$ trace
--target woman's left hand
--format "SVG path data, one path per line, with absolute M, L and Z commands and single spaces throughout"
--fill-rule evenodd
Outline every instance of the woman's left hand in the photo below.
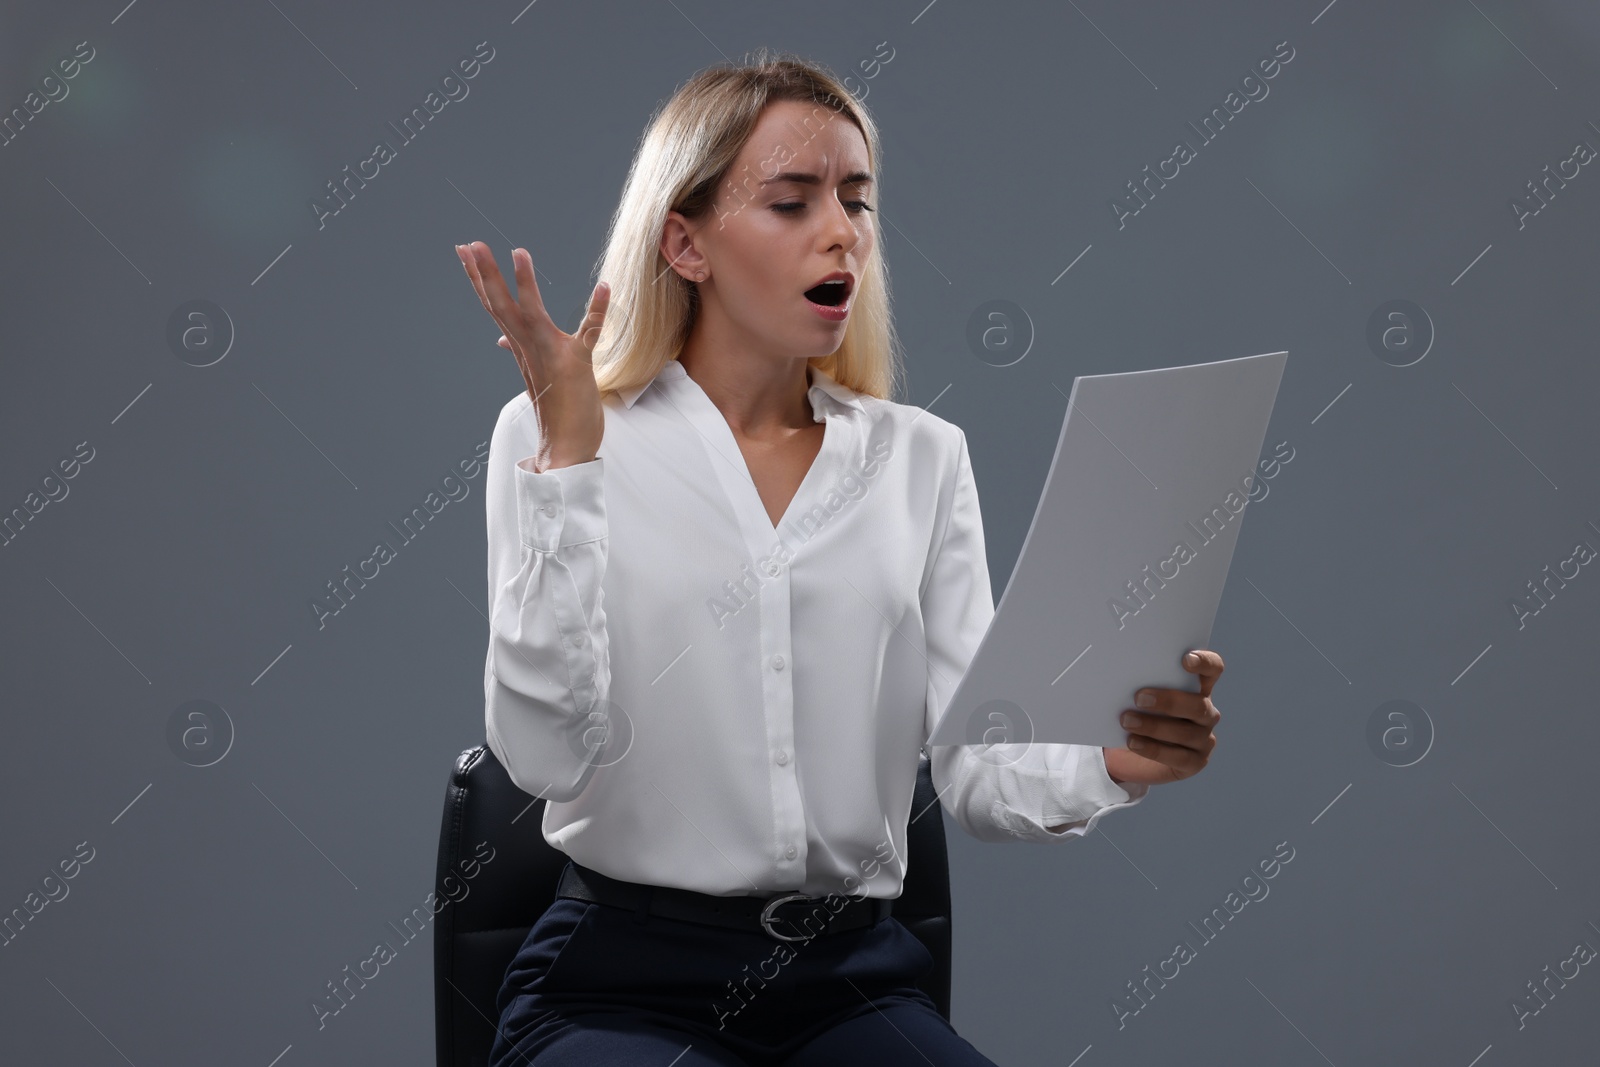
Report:
M 1123 711 L 1121 719 L 1130 736 L 1128 747 L 1103 749 L 1106 768 L 1112 780 L 1119 783 L 1162 784 L 1188 778 L 1204 768 L 1217 742 L 1212 730 L 1221 717 L 1209 696 L 1224 667 L 1222 656 L 1210 650 L 1194 650 L 1183 657 L 1182 668 L 1200 677 L 1199 692 L 1157 688 L 1139 690 L 1138 697 L 1149 696 L 1150 706 Z

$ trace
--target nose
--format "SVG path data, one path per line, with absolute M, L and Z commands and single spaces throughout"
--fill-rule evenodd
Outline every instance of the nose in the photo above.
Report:
M 840 247 L 847 251 L 853 249 L 860 239 L 860 234 L 844 203 L 836 195 L 830 198 L 824 230 L 824 235 L 829 241 L 828 247 Z

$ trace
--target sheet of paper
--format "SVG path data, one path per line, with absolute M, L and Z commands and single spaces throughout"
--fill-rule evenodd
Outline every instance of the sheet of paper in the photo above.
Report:
M 1181 669 L 1182 653 L 1207 646 L 1239 531 L 1252 496 L 1258 497 L 1262 446 L 1288 354 L 1279 352 L 1209 363 L 1075 379 L 1049 474 L 1021 552 L 982 643 L 933 732 L 929 744 L 1061 743 L 1121 747 L 1128 737 L 1118 718 L 1142 686 L 1198 690 L 1198 677 Z

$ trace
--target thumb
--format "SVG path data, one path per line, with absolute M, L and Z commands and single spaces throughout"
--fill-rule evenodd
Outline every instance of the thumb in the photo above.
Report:
M 600 280 L 593 291 L 587 312 L 577 334 L 577 339 L 586 352 L 591 355 L 598 342 L 608 309 L 611 292 L 609 284 Z

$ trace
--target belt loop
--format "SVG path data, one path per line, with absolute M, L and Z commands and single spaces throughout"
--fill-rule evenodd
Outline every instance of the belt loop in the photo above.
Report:
M 651 901 L 653 886 L 649 884 L 642 884 L 634 917 L 635 924 L 642 925 L 647 922 L 649 914 L 649 906 Z

